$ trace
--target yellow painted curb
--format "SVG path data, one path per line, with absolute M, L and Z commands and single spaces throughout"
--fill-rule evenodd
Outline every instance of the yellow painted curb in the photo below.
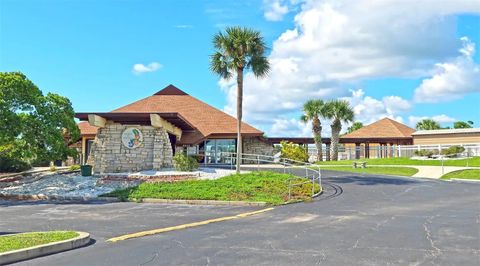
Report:
M 230 220 L 242 218 L 273 210 L 275 208 L 268 208 L 260 210 L 251 212 L 242 213 L 232 216 L 221 217 L 198 222 L 196 222 L 185 224 L 169 227 L 156 229 L 145 231 L 129 234 L 124 235 L 108 239 L 107 242 L 114 242 L 126 240 L 128 239 L 142 237 L 162 233 L 189 228 L 212 223 Z

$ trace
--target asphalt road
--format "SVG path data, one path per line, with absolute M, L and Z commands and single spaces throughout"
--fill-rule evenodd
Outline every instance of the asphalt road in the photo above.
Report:
M 259 209 L 252 208 L 121 203 L 97 204 L 20 204 L 0 202 L 0 232 L 64 229 L 89 231 L 97 242 L 87 247 L 23 262 L 18 265 L 280 265 L 480 265 L 480 184 L 453 183 L 441 181 L 394 177 L 364 176 L 324 171 L 326 192 L 312 202 L 277 207 L 272 211 L 250 217 L 113 243 L 104 242 L 111 237 L 127 233 L 209 219 Z

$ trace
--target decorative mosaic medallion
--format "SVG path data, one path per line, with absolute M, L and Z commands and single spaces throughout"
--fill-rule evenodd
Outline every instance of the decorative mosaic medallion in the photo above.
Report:
M 128 128 L 123 131 L 122 136 L 122 142 L 124 146 L 130 149 L 133 149 L 139 147 L 143 144 L 143 135 L 141 131 L 137 128 Z

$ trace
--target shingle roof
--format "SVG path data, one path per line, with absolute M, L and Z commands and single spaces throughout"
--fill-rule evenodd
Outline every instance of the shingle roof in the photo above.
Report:
M 178 113 L 190 123 L 205 137 L 214 134 L 236 134 L 236 118 L 233 117 L 191 96 L 172 85 L 170 85 L 153 95 L 114 110 L 111 112 L 120 112 L 127 113 L 131 112 L 160 113 L 174 112 Z M 263 132 L 245 123 L 242 123 L 242 134 L 261 135 Z
M 78 128 L 80 129 L 81 135 L 96 135 L 98 128 L 99 127 L 91 126 L 88 121 L 84 121 L 77 124 Z
M 403 124 L 388 118 L 384 118 L 371 124 L 363 127 L 359 129 L 348 134 L 342 136 L 341 138 L 411 138 L 412 133 L 416 131 L 415 130 Z
M 464 129 L 448 129 L 428 130 L 423 130 L 417 131 L 412 134 L 413 136 L 420 135 L 434 135 L 453 134 L 465 134 L 480 133 L 480 128 L 466 128 Z

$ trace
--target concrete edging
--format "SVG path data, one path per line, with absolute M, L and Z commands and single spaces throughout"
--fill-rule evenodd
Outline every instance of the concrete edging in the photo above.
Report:
M 31 259 L 38 257 L 52 254 L 74 249 L 87 245 L 90 241 L 90 234 L 85 232 L 76 232 L 80 235 L 71 239 L 40 245 L 27 248 L 0 253 L 0 265 L 2 265 L 21 261 Z
M 100 200 L 110 202 L 120 202 L 119 198 L 111 197 L 78 197 L 60 196 L 37 194 L 30 195 L 26 194 L 4 194 L 0 193 L 0 199 L 10 200 L 25 201 L 72 201 L 87 202 L 91 201 Z
M 268 204 L 265 202 L 257 202 L 235 201 L 230 201 L 208 200 L 193 200 L 171 199 L 167 199 L 147 198 L 135 200 L 127 200 L 132 202 L 147 203 L 171 204 L 197 205 L 205 205 L 228 206 L 265 206 Z M 97 199 L 104 199 L 109 201 L 115 199 L 119 200 L 115 197 L 100 197 Z
M 469 183 L 475 183 L 480 184 L 480 180 L 470 179 L 465 179 L 455 178 L 451 178 L 450 181 L 453 182 Z

